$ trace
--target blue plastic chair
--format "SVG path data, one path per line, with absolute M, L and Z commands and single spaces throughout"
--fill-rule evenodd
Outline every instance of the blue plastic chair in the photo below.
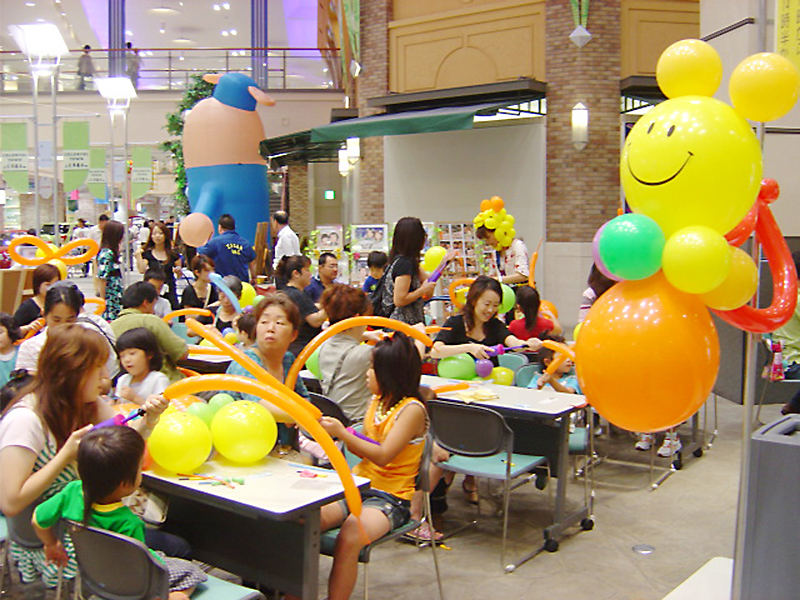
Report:
M 516 373 L 519 369 L 528 364 L 528 359 L 524 355 L 518 354 L 503 354 L 498 357 L 498 363 L 500 367 L 509 368 Z
M 526 364 L 520 368 L 515 374 L 515 378 L 514 385 L 518 387 L 527 387 L 534 378 L 541 375 L 540 365 L 536 364 Z

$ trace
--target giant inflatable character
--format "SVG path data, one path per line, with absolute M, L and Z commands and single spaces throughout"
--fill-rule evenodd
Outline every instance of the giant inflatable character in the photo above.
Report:
M 256 224 L 269 219 L 269 188 L 267 178 L 267 167 L 259 152 L 259 144 L 264 138 L 263 124 L 256 110 L 257 104 L 274 105 L 274 101 L 260 89 L 251 77 L 239 73 L 228 73 L 224 75 L 212 74 L 205 75 L 204 80 L 216 84 L 212 97 L 201 101 L 187 114 L 183 137 L 183 145 L 190 207 L 193 212 L 205 214 L 215 225 L 223 213 L 231 214 L 236 221 L 238 233 L 252 242 L 255 241 Z

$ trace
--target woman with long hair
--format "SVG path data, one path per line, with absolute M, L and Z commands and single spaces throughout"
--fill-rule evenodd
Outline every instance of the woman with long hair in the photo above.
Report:
M 436 284 L 427 280 L 427 275 L 420 265 L 420 255 L 425 243 L 426 233 L 421 221 L 415 217 L 403 217 L 397 223 L 395 227 L 385 280 L 386 292 L 384 299 L 383 312 L 394 319 L 413 325 L 424 322 L 424 297 L 432 295 Z
M 23 336 L 27 334 L 36 327 L 35 321 L 43 316 L 45 296 L 50 286 L 60 280 L 60 273 L 57 266 L 47 263 L 38 266 L 34 269 L 33 276 L 33 296 L 22 302 L 14 314 L 14 321 L 17 327 L 19 327 Z
M 78 478 L 75 462 L 79 441 L 95 424 L 114 417 L 117 412 L 99 399 L 103 378 L 107 376 L 108 345 L 102 335 L 76 324 L 67 324 L 51 330 L 40 356 L 36 378 L 8 406 L 0 419 L 0 510 L 9 518 L 30 519 L 29 509 L 60 491 L 67 483 Z M 11 540 L 11 552 L 17 563 L 24 582 L 30 582 L 40 575 L 48 587 L 55 587 L 57 580 L 57 567 L 47 563 L 42 549 L 24 548 Z M 153 396 L 144 404 L 145 416 L 134 425 L 144 435 L 149 434 L 168 404 L 163 398 Z M 72 559 L 64 571 L 65 578 L 74 577 L 76 570 L 71 543 L 66 538 L 63 545 Z
M 167 291 L 164 296 L 170 303 L 173 310 L 179 307 L 176 286 L 176 274 L 180 274 L 182 266 L 181 258 L 172 243 L 172 235 L 168 227 L 162 222 L 154 223 L 150 231 L 147 241 L 135 254 L 135 258 L 138 271 L 143 274 L 149 269 L 158 267 L 162 269 L 166 277 Z
M 98 268 L 98 278 L 96 282 L 98 296 L 105 298 L 106 306 L 102 317 L 108 321 L 114 320 L 122 309 L 121 302 L 123 289 L 122 274 L 120 263 L 120 248 L 124 235 L 124 224 L 114 220 L 110 220 L 103 230 L 99 252 L 97 256 Z

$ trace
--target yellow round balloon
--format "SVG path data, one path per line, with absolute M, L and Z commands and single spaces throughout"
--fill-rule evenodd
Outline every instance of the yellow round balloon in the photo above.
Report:
M 251 284 L 246 282 L 242 282 L 242 292 L 240 298 L 240 306 L 243 307 L 251 306 L 257 295 L 255 288 Z
M 730 265 L 730 256 L 729 245 L 723 236 L 714 230 L 704 226 L 691 226 L 681 230 L 667 240 L 662 257 L 662 270 L 668 281 L 678 290 L 692 294 L 700 294 L 708 292 L 719 286 L 726 279 Z
M 206 461 L 212 449 L 212 438 L 211 433 L 206 425 L 200 418 L 185 412 L 172 412 L 168 414 L 164 412 L 149 438 L 147 444 L 150 455 L 157 464 L 168 471 L 179 473 L 191 473 Z
M 731 258 L 728 275 L 721 285 L 707 293 L 701 295 L 700 297 L 708 307 L 719 310 L 733 310 L 746 304 L 755 294 L 758 286 L 758 270 L 752 258 L 745 252 L 739 248 L 731 246 L 730 251 Z
M 573 331 L 573 341 L 577 341 L 579 333 L 581 329 L 583 322 L 579 322 L 575 327 Z
M 65 280 L 68 275 L 68 270 L 66 264 L 62 260 L 58 259 L 52 259 L 47 262 L 55 267 L 59 270 L 60 280 Z
M 211 432 L 216 450 L 224 457 L 234 462 L 242 464 L 251 464 L 264 458 L 272 449 L 277 439 L 277 426 L 275 420 L 269 411 L 258 403 L 249 401 L 237 401 L 222 407 L 213 418 L 211 425 Z
M 760 146 L 749 124 L 729 106 L 715 99 L 699 96 L 687 96 L 665 101 L 640 118 L 627 137 L 620 161 L 620 174 L 627 200 L 634 212 L 644 214 L 655 220 L 668 238 L 681 228 L 691 225 L 704 225 L 724 234 L 731 230 L 748 212 L 757 196 L 762 176 L 762 163 Z
M 765 52 L 749 56 L 739 64 L 732 73 L 729 83 L 729 91 L 732 102 L 737 112 L 747 119 L 762 122 L 778 119 L 788 113 L 797 101 L 799 78 L 797 70 L 790 60 L 778 54 Z
M 720 56 L 710 44 L 696 39 L 687 39 L 673 43 L 661 55 L 656 66 L 656 76 L 658 85 L 668 98 L 673 98 L 690 95 L 713 96 L 719 86 L 722 78 L 723 68 Z
M 236 333 L 228 333 L 224 335 L 224 340 L 230 344 L 235 344 L 239 341 L 238 336 Z
M 447 252 L 442 246 L 432 246 L 425 252 L 422 265 L 424 270 L 430 273 L 436 269 L 443 259 Z
M 35 257 L 38 258 L 44 258 L 45 256 L 45 252 L 41 249 L 37 249 L 35 253 Z M 54 252 L 58 250 L 57 246 L 51 243 L 46 243 L 47 247 L 49 247 L 52 252 Z

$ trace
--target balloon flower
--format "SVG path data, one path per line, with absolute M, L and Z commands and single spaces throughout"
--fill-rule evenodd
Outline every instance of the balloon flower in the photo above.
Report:
M 713 47 L 697 39 L 674 43 L 661 55 L 656 68 L 657 81 L 668 99 L 640 118 L 627 137 L 620 159 L 620 178 L 632 214 L 623 214 L 603 225 L 594 237 L 593 256 L 598 269 L 619 282 L 595 302 L 581 328 L 576 347 L 578 379 L 589 403 L 612 423 L 632 431 L 653 432 L 676 427 L 699 409 L 712 389 L 719 366 L 719 344 L 709 308 L 727 322 L 751 332 L 769 332 L 790 320 L 797 301 L 797 275 L 789 251 L 769 206 L 780 194 L 776 182 L 762 179 L 761 147 L 748 121 L 766 121 L 784 116 L 796 102 L 800 76 L 790 62 L 777 54 L 763 53 L 746 58 L 733 72 L 728 86 L 733 106 L 712 98 L 722 79 L 722 62 Z M 758 271 L 751 257 L 738 248 L 753 232 L 762 246 L 773 277 L 773 298 L 769 308 L 748 306 L 758 286 Z
M 482 201 L 480 206 L 481 212 L 474 218 L 473 222 L 476 228 L 483 227 L 493 232 L 500 248 L 508 248 L 516 237 L 516 232 L 514 228 L 515 218 L 506 212 L 503 199 L 497 196 Z

